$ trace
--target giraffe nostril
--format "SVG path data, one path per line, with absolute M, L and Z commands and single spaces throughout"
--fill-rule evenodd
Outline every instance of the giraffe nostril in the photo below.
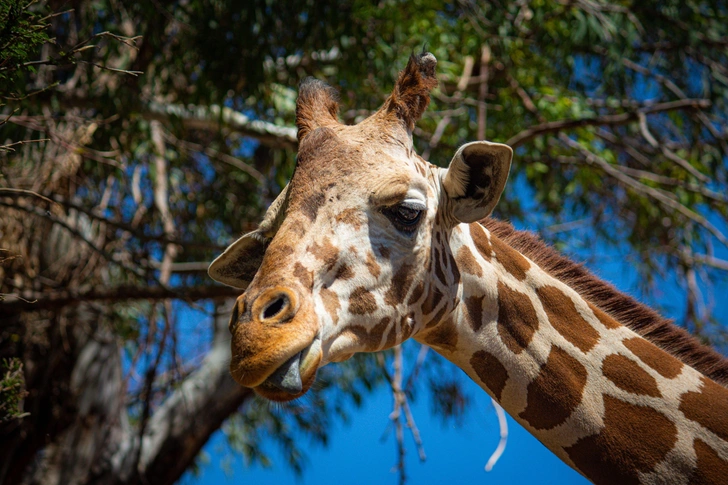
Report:
M 274 300 L 267 305 L 263 311 L 261 316 L 261 320 L 266 320 L 271 319 L 275 317 L 281 313 L 289 304 L 289 298 L 284 294 L 279 294 Z

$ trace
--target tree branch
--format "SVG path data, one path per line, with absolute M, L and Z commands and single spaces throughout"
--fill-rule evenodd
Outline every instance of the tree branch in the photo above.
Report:
M 218 131 L 223 127 L 241 135 L 255 139 L 265 145 L 275 148 L 297 149 L 297 131 L 296 127 L 281 126 L 266 121 L 253 119 L 228 107 L 216 105 L 205 106 L 189 104 L 164 103 L 152 100 L 142 104 L 139 113 L 143 118 L 150 121 L 156 120 L 166 124 L 175 119 L 180 120 L 186 128 L 214 132 Z M 63 108 L 78 108 L 83 110 L 98 111 L 97 100 L 67 95 L 57 99 Z M 51 105 L 52 98 L 39 100 L 46 105 Z
M 251 176 L 257 181 L 263 185 L 265 178 L 263 174 L 253 167 L 232 156 L 220 151 L 191 142 L 179 139 L 169 132 L 164 135 L 171 143 L 187 151 L 195 151 L 206 155 L 236 168 L 246 173 Z
M 649 144 L 662 152 L 665 157 L 671 160 L 687 171 L 699 180 L 706 183 L 710 182 L 710 178 L 700 172 L 696 169 L 687 161 L 677 155 L 662 144 L 657 141 L 651 133 L 647 124 L 647 119 L 644 113 L 638 112 L 637 114 L 639 122 L 640 131 Z
M 498 419 L 500 432 L 500 439 L 496 449 L 490 457 L 484 468 L 486 472 L 491 471 L 505 450 L 507 444 L 508 434 L 508 426 L 505 413 L 503 409 L 495 400 L 491 398 L 491 401 L 496 413 Z
M 170 483 L 179 478 L 190 465 L 211 434 L 220 427 L 223 421 L 254 394 L 251 390 L 240 386 L 230 377 L 228 366 L 231 358 L 228 327 L 230 304 L 216 308 L 214 320 L 215 329 L 212 349 L 207 354 L 200 368 L 188 377 L 164 402 L 154 413 L 150 420 L 141 443 L 141 459 L 138 470 L 146 483 Z
M 52 200 L 40 194 L 25 190 L 19 190 L 2 188 L 0 191 L 0 196 L 9 198 L 26 197 L 37 197 L 50 203 L 57 204 L 67 208 L 76 210 L 85 214 L 91 218 L 125 232 L 141 241 L 147 242 L 151 241 L 169 244 L 173 244 L 187 248 L 191 248 L 219 250 L 223 250 L 227 247 L 208 243 L 196 242 L 192 242 L 176 239 L 171 239 L 161 234 L 148 234 L 136 229 L 132 226 L 118 220 L 109 218 L 98 213 L 98 208 L 92 209 L 80 204 L 64 199 L 57 195 L 51 195 Z M 188 272 L 193 270 L 189 269 L 182 269 L 174 271 Z M 14 205 L 8 205 L 8 207 L 21 208 Z M 135 174 L 139 172 L 135 170 Z
M 696 109 L 707 108 L 711 106 L 710 100 L 704 99 L 684 99 L 647 106 L 636 111 L 612 115 L 607 115 L 585 118 L 562 120 L 542 123 L 521 131 L 505 143 L 515 148 L 539 136 L 551 133 L 555 133 L 580 127 L 606 125 L 614 126 L 623 125 L 638 120 L 640 113 L 644 115 L 667 111 L 682 109 Z
M 600 167 L 607 173 L 623 184 L 640 193 L 644 194 L 656 200 L 666 207 L 675 210 L 694 222 L 698 223 L 715 237 L 724 246 L 728 247 L 728 238 L 716 227 L 704 217 L 696 213 L 676 200 L 672 199 L 662 191 L 645 185 L 635 180 L 602 158 L 596 155 L 561 132 L 559 139 L 568 146 L 575 149 L 583 155 L 588 163 L 596 165 Z
M 142 278 L 149 277 L 142 268 L 129 266 L 129 265 L 115 258 L 103 249 L 96 246 L 96 244 L 88 239 L 78 230 L 59 218 L 48 212 L 36 207 L 30 207 L 20 204 L 15 204 L 0 200 L 0 206 L 8 207 L 20 210 L 45 218 L 62 227 L 82 242 L 94 252 L 98 254 L 109 262 L 118 266 L 128 272 Z
M 215 131 L 222 127 L 226 127 L 244 136 L 254 138 L 266 145 L 277 148 L 297 149 L 297 129 L 292 127 L 282 127 L 266 121 L 251 119 L 247 116 L 230 108 L 216 105 L 205 106 L 172 104 L 167 104 L 151 101 L 146 106 L 143 116 L 148 119 L 167 122 L 174 118 L 180 119 L 187 128 Z
M 220 286 L 200 286 L 183 288 L 167 288 L 156 286 L 141 286 L 121 286 L 109 288 L 88 287 L 81 289 L 68 289 L 38 293 L 30 292 L 17 295 L 3 295 L 7 298 L 14 297 L 18 300 L 0 302 L 0 315 L 12 314 L 22 312 L 54 309 L 69 305 L 75 305 L 80 303 L 93 301 L 118 302 L 132 300 L 148 300 L 152 301 L 172 298 L 188 301 L 194 301 L 227 297 L 238 297 L 243 291 L 235 288 Z

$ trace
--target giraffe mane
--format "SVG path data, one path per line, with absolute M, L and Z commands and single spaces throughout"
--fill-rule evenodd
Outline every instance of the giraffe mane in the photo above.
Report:
M 721 385 L 728 388 L 728 360 L 716 351 L 702 344 L 684 329 L 679 327 L 650 308 L 589 272 L 581 263 L 577 263 L 559 253 L 534 234 L 527 231 L 516 230 L 510 223 L 491 218 L 487 218 L 479 222 L 495 236 L 530 259 L 549 274 L 571 287 L 587 300 L 641 336 Z

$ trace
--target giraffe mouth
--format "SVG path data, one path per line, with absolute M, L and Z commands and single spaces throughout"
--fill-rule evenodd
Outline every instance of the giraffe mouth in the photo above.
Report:
M 306 393 L 315 380 L 317 371 L 322 358 L 322 347 L 320 335 L 316 335 L 313 341 L 305 348 L 287 360 L 262 383 L 254 389 L 258 394 L 267 399 L 280 402 L 290 401 L 299 397 Z

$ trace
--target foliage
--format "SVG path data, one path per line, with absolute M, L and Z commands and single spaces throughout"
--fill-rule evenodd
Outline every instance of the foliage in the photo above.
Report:
M 50 40 L 46 30 L 48 26 L 48 17 L 42 17 L 39 13 L 32 10 L 33 2 L 28 3 L 27 0 L 9 0 L 0 4 L 0 83 L 6 86 L 13 85 L 21 71 L 33 69 L 35 58 L 40 47 Z
M 27 395 L 24 384 L 24 380 L 22 370 L 22 362 L 16 358 L 11 359 L 3 359 L 0 368 L 0 425 L 4 425 L 9 421 L 21 418 L 28 416 L 28 413 L 23 413 L 23 408 L 22 404 L 23 400 Z
M 312 74 L 340 89 L 343 121 L 356 122 L 379 107 L 408 56 L 426 46 L 438 59 L 440 85 L 415 133 L 415 146 L 427 159 L 444 166 L 461 143 L 480 137 L 512 144 L 516 150 L 511 182 L 496 214 L 535 230 L 562 249 L 590 262 L 615 251 L 639 274 L 644 296 L 652 300 L 655 282 L 670 277 L 682 282 L 681 305 L 671 314 L 705 340 L 724 345 L 725 328 L 715 318 L 710 304 L 715 283 L 725 280 L 728 216 L 727 184 L 728 10 L 718 1 L 492 1 L 482 2 L 321 0 L 298 2 L 203 0 L 133 2 L 77 0 L 69 11 L 52 11 L 54 4 L 8 1 L 0 6 L 0 143 L 0 249 L 18 256 L 0 266 L 0 319 L 0 357 L 25 358 L 26 409 L 39 409 L 61 418 L 23 422 L 29 448 L 11 448 L 28 462 L 50 441 L 55 443 L 76 426 L 77 406 L 51 407 L 49 402 L 77 402 L 71 374 L 100 333 L 118 351 L 119 387 L 125 390 L 120 422 L 132 416 L 131 431 L 140 435 L 196 372 L 206 370 L 218 327 L 214 307 L 238 292 L 214 285 L 205 275 L 207 264 L 231 240 L 252 227 L 292 173 L 295 160 L 294 112 L 297 82 Z M 303 455 L 291 436 L 302 429 L 323 444 L 332 419 L 346 419 L 346 407 L 361 403 L 372 388 L 388 380 L 375 360 L 364 357 L 325 370 L 321 392 L 301 414 L 260 407 L 247 395 L 236 395 L 225 427 L 233 447 L 252 460 L 266 461 L 259 437 L 273 432 L 300 469 Z M 453 379 L 439 380 L 437 359 L 426 358 L 422 373 L 441 416 L 456 420 L 468 402 Z M 412 400 L 425 386 L 421 384 L 398 389 Z M 198 450 L 209 434 L 188 439 Z M 401 358 L 414 362 L 416 349 Z M 194 455 L 175 460 L 191 465 Z

